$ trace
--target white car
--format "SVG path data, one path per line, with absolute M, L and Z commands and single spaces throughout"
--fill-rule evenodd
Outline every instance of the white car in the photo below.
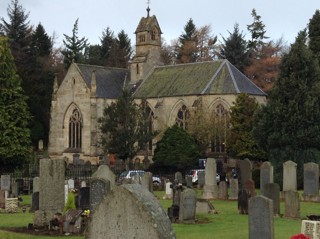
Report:
M 187 174 L 187 176 L 193 177 L 192 178 L 192 183 L 198 183 L 198 173 L 201 172 L 205 173 L 205 169 L 192 169 L 194 170 L 190 170 Z M 219 183 L 220 181 L 220 176 L 217 172 L 216 177 L 216 182 Z
M 123 180 L 126 179 L 132 179 L 135 175 L 139 175 L 139 177 L 143 177 L 145 172 L 146 171 L 140 170 L 127 170 L 129 171 L 125 171 L 120 174 L 119 178 L 119 182 L 122 183 Z M 160 185 L 161 181 L 161 179 L 159 177 L 155 176 L 151 177 L 153 178 L 153 184 L 156 185 Z

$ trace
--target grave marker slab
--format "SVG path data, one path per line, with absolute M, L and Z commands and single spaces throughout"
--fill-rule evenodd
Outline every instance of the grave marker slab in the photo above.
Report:
M 319 199 L 319 165 L 311 162 L 312 163 L 308 163 L 304 164 L 304 190 L 303 197 L 305 201 L 318 201 Z
M 270 162 L 264 162 L 260 167 L 260 191 L 261 195 L 264 195 L 264 185 L 268 183 L 273 183 L 273 167 Z
M 97 206 L 103 199 L 111 189 L 110 182 L 111 181 L 99 178 L 93 178 L 92 180 L 91 178 L 90 189 L 90 210 L 94 210 Z
M 239 179 L 231 178 L 230 181 L 230 195 L 229 199 L 232 200 L 237 200 L 238 196 L 239 189 L 238 180 Z
M 1 175 L 1 190 L 10 191 L 11 182 L 10 179 L 10 175 Z
M 278 184 L 274 183 L 268 183 L 264 186 L 265 188 L 264 193 L 263 197 L 264 196 L 272 200 L 273 202 L 273 209 L 274 215 L 280 215 L 280 187 Z
M 202 198 L 205 199 L 217 199 L 218 197 L 218 188 L 216 178 L 217 169 L 216 168 L 216 160 L 213 158 L 208 158 L 206 163 L 205 174 L 205 185 L 204 185 Z
M 78 204 L 80 209 L 85 210 L 90 209 L 90 187 L 83 187 L 79 189 L 78 194 Z
M 228 186 L 227 182 L 223 181 L 222 180 L 219 184 L 219 188 L 218 186 L 219 189 L 218 198 L 223 200 L 227 200 L 228 198 Z
M 283 192 L 291 190 L 292 191 L 297 191 L 297 164 L 294 162 L 289 160 L 284 163 L 283 164 Z
M 246 180 L 252 179 L 252 164 L 250 160 L 246 158 L 246 159 L 238 161 L 239 165 L 240 171 L 241 187 L 244 188 L 245 184 L 248 181 Z
M 183 223 L 195 223 L 196 205 L 197 197 L 196 199 L 196 194 L 194 190 L 189 188 L 182 191 L 180 199 L 179 216 L 179 221 Z
M 284 193 L 285 195 L 285 217 L 292 218 L 300 218 L 300 206 L 299 193 L 296 191 L 289 190 Z

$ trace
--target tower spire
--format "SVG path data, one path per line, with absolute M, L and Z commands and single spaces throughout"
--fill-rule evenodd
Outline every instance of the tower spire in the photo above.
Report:
M 146 10 L 147 10 L 147 17 L 151 16 L 150 15 L 150 7 L 149 7 L 151 2 L 149 1 L 151 0 L 147 0 L 147 4 L 148 6 Z

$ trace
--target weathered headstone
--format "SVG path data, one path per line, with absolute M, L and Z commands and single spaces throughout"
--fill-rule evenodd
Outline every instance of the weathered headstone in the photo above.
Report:
M 113 192 L 107 195 L 107 196 L 98 206 L 94 212 L 89 223 L 88 232 L 85 237 L 86 239 L 109 238 L 133 238 L 172 239 L 176 238 L 169 219 L 163 208 L 153 194 L 146 190 L 139 184 L 125 184 L 118 187 L 115 187 Z
M 304 190 L 303 197 L 305 201 L 318 201 L 319 199 L 319 165 L 311 162 L 309 163 L 304 164 Z
M 86 187 L 86 181 L 81 181 L 81 187 Z
M 11 182 L 10 179 L 10 175 L 1 175 L 1 190 L 8 191 L 10 191 Z
M 238 161 L 239 165 L 240 171 L 241 187 L 244 188 L 245 184 L 248 181 L 246 180 L 252 179 L 252 164 L 250 160 L 246 158 L 246 159 Z
M 145 172 L 143 176 L 141 181 L 141 185 L 151 192 L 152 194 L 153 190 L 153 176 L 151 172 Z
M 83 187 L 79 189 L 78 194 L 78 204 L 80 209 L 85 210 L 90 209 L 90 187 Z
M 310 238 L 314 239 L 318 239 L 320 238 L 319 231 L 320 225 L 320 221 L 302 220 L 301 233 L 307 237 Z
M 300 206 L 299 193 L 296 191 L 289 190 L 284 193 L 285 199 L 285 217 L 290 218 L 300 218 Z
M 183 223 L 195 223 L 196 207 L 196 203 L 197 199 L 195 191 L 192 189 L 186 188 L 188 189 L 183 190 L 181 194 L 180 200 L 179 217 L 179 221 Z
M 285 192 L 291 190 L 293 191 L 297 191 L 297 164 L 294 162 L 289 160 L 284 163 L 283 164 L 283 191 Z
M 99 178 L 107 180 L 110 182 L 110 189 L 112 190 L 115 185 L 116 176 L 115 175 L 110 169 L 107 165 L 100 165 L 97 170 L 92 176 L 92 178 Z
M 270 162 L 264 162 L 260 167 L 260 194 L 263 195 L 264 195 L 264 185 L 268 183 L 273 183 L 273 167 Z
M 0 208 L 4 209 L 5 207 L 5 197 L 6 199 L 5 194 L 5 190 L 0 190 Z
M 238 184 L 238 179 L 232 178 L 231 178 L 229 183 L 230 187 L 230 194 L 229 199 L 232 200 L 237 200 L 238 198 L 239 185 Z
M 244 189 L 247 191 L 250 196 L 250 197 L 254 197 L 256 194 L 255 187 L 255 183 L 252 179 L 248 179 L 245 183 L 244 185 Z
M 34 177 L 33 180 L 33 193 L 38 192 L 39 192 L 40 188 L 40 181 L 39 177 Z
M 264 196 L 272 200 L 273 200 L 273 209 L 274 215 L 280 215 L 280 187 L 278 184 L 274 183 L 268 183 L 264 185 L 265 190 L 264 191 Z
M 32 192 L 31 208 L 30 207 L 29 212 L 33 213 L 34 212 L 38 210 L 39 210 L 39 192 L 34 192 L 33 194 Z
M 187 176 L 185 177 L 186 185 L 188 188 L 192 188 L 193 187 L 192 178 L 193 177 Z
M 175 179 L 178 180 L 178 183 L 181 184 L 183 183 L 183 179 L 182 174 L 181 172 L 176 172 L 175 175 Z
M 103 199 L 111 189 L 110 182 L 111 181 L 99 178 L 92 178 L 90 184 L 90 210 L 94 210 L 97 206 Z
M 75 187 L 75 181 L 73 179 L 69 179 L 68 182 L 68 186 L 69 190 L 73 190 Z
M 201 189 L 204 187 L 205 183 L 205 171 L 199 171 L 198 174 L 198 188 L 202 188 Z
M 164 199 L 172 199 L 173 195 L 172 184 L 170 181 L 167 181 L 165 184 L 165 194 L 163 198 Z
M 216 199 L 218 196 L 218 188 L 216 178 L 216 160 L 213 158 L 208 158 L 206 163 L 205 174 L 205 185 L 204 185 L 202 198 L 205 199 Z
M 35 226 L 43 226 L 48 225 L 54 214 L 58 212 L 61 212 L 64 207 L 65 203 L 64 192 L 65 170 L 65 164 L 64 160 L 40 159 L 40 179 L 39 202 L 39 210 L 35 212 L 34 223 Z
M 219 185 L 218 189 L 219 187 L 218 197 L 219 199 L 226 200 L 228 199 L 228 186 L 227 182 L 223 181 L 222 180 L 219 184 Z
M 211 200 L 203 199 L 197 199 L 196 206 L 196 214 L 201 213 L 215 213 L 215 211 L 214 207 L 210 201 Z
M 241 189 L 240 191 L 239 189 L 238 198 L 238 208 L 239 214 L 248 214 L 248 207 L 249 199 L 250 197 L 245 189 Z
M 274 239 L 274 231 L 273 208 L 273 204 L 272 200 L 263 196 L 258 196 L 251 198 L 249 201 L 249 239 Z

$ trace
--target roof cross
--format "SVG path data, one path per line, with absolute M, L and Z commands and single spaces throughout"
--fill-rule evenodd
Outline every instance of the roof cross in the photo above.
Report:
M 151 2 L 150 0 L 147 0 L 148 7 L 147 8 L 147 17 L 149 17 L 150 7 L 149 6 Z

